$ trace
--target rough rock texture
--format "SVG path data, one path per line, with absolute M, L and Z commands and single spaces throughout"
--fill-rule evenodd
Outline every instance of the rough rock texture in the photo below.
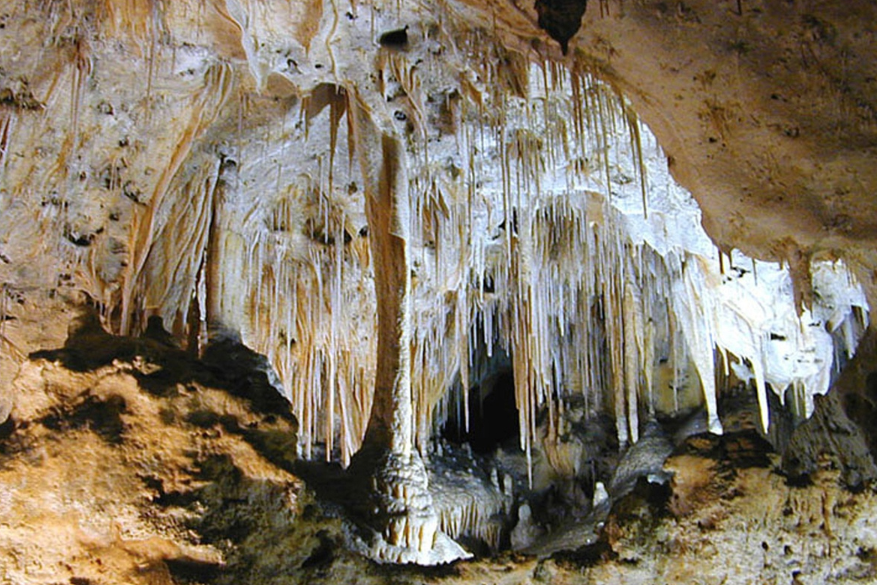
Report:
M 872 455 L 877 452 L 877 368 L 873 357 L 877 352 L 877 334 L 872 329 L 862 340 L 856 355 L 845 368 L 835 384 L 835 390 L 840 394 L 844 412 L 861 430 L 864 434 L 868 450 Z
M 838 393 L 834 392 L 828 396 L 817 399 L 817 407 L 812 417 L 796 429 L 792 435 L 790 442 L 783 454 L 783 470 L 792 481 L 801 481 L 806 479 L 817 469 L 822 458 L 827 458 L 842 471 L 841 479 L 848 488 L 856 489 L 877 479 L 877 470 L 864 433 L 844 412 Z
M 19 397 L 0 443 L 0 580 L 4 583 L 180 583 L 191 579 L 218 582 L 271 582 L 278 561 L 303 563 L 317 544 L 315 532 L 297 531 L 295 520 L 308 505 L 301 482 L 289 472 L 294 461 L 296 427 L 287 402 L 281 398 L 247 348 L 214 348 L 214 355 L 224 354 L 223 368 L 219 371 L 155 340 L 116 338 L 86 324 L 73 331 L 63 349 L 44 351 L 25 362 L 13 383 Z M 294 553 L 284 542 L 298 542 Z
M 876 567 L 873 556 L 873 524 L 864 515 L 874 503 L 873 492 L 855 496 L 837 487 L 838 474 L 826 467 L 814 474 L 814 484 L 805 488 L 790 488 L 775 471 L 776 459 L 763 451 L 764 443 L 755 442 L 743 435 L 730 434 L 721 438 L 706 436 L 692 437 L 667 461 L 666 470 L 674 474 L 669 492 L 644 486 L 614 508 L 602 535 L 609 547 L 598 554 L 609 562 L 595 564 L 585 572 L 593 582 L 620 583 L 673 582 L 684 583 L 747 582 L 782 583 L 867 582 L 874 579 Z

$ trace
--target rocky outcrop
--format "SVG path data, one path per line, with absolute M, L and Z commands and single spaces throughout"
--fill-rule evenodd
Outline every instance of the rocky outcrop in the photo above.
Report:
M 802 582 L 867 582 L 875 578 L 877 501 L 871 488 L 851 492 L 841 486 L 842 471 L 831 458 L 818 457 L 807 482 L 787 483 L 771 446 L 755 431 L 757 412 L 748 412 L 750 430 L 730 431 L 722 437 L 701 433 L 688 436 L 662 465 L 668 447 L 657 429 L 648 430 L 620 465 L 611 500 L 596 501 L 605 518 L 584 540 L 568 540 L 561 551 L 545 557 L 505 554 L 434 569 L 376 565 L 350 552 L 344 543 L 363 538 L 362 530 L 378 517 L 367 509 L 361 526 L 330 499 L 315 498 L 295 473 L 295 423 L 266 373 L 264 358 L 228 341 L 206 349 L 210 359 L 201 361 L 154 339 L 117 337 L 103 332 L 92 318 L 79 321 L 64 348 L 34 354 L 22 367 L 15 382 L 17 400 L 9 428 L 0 434 L 0 566 L 11 583 L 240 583 L 252 584 L 365 582 L 436 583 L 567 580 L 692 582 L 697 578 L 739 580 L 796 578 Z M 499 476 L 476 481 L 472 470 L 463 482 L 448 476 L 435 480 L 451 499 L 440 503 L 449 524 L 473 520 L 456 516 L 454 488 L 484 494 L 503 485 L 496 507 L 511 512 L 512 491 Z M 327 482 L 348 501 L 370 502 L 368 489 L 359 491 L 352 476 L 335 467 Z M 419 492 L 397 493 L 393 486 L 421 481 L 424 472 L 373 491 L 398 497 L 406 519 L 417 509 Z M 532 517 L 528 537 L 522 524 L 512 538 L 530 545 L 545 533 Z M 390 534 L 382 543 L 384 554 L 411 554 L 420 540 L 389 550 Z M 477 516 L 483 503 L 478 495 L 468 502 L 465 514 Z M 452 471 L 438 456 L 433 462 L 437 474 Z M 369 466 L 366 483 L 375 479 L 374 470 L 392 466 Z M 433 552 L 450 543 L 437 538 Z M 386 501 L 383 508 L 392 513 L 396 501 Z M 467 467 L 476 463 L 469 455 L 461 460 Z
M 215 348 L 213 355 L 225 354 L 227 361 L 220 370 L 153 339 L 117 337 L 105 333 L 91 316 L 76 325 L 63 349 L 38 352 L 23 364 L 13 384 L 16 398 L 8 429 L 0 439 L 0 507 L 4 520 L 0 533 L 0 565 L 3 579 L 11 583 L 177 583 L 194 579 L 200 582 L 270 582 L 279 559 L 293 567 L 303 565 L 315 544 L 315 531 L 296 523 L 308 500 L 300 480 L 290 473 L 295 459 L 296 424 L 288 408 L 247 349 Z M 281 542 L 298 541 L 295 553 Z

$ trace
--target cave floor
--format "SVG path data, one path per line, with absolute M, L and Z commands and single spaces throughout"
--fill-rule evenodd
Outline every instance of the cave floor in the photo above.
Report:
M 295 422 L 270 396 L 269 385 L 256 371 L 247 373 L 247 355 L 221 356 L 239 369 L 226 372 L 157 342 L 100 336 L 78 347 L 36 354 L 23 364 L 15 383 L 19 399 L 12 417 L 0 430 L 0 584 L 33 584 L 312 583 L 869 583 L 877 580 L 877 497 L 870 487 L 854 493 L 843 488 L 829 459 L 806 485 L 791 486 L 778 471 L 778 457 L 740 436 L 696 435 L 688 438 L 664 464 L 674 478 L 664 486 L 640 481 L 630 494 L 615 503 L 594 544 L 568 543 L 572 551 L 545 556 L 508 553 L 432 568 L 382 566 L 345 550 L 346 524 L 340 509 L 320 500 L 294 472 Z

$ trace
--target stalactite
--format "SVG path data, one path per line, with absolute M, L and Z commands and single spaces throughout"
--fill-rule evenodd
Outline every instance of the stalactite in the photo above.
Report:
M 212 165 L 204 164 L 182 189 L 180 197 L 174 201 L 166 223 L 161 227 L 150 256 L 143 270 L 148 276 L 144 281 L 144 304 L 147 310 L 157 310 L 160 314 L 162 308 L 173 308 L 173 313 L 162 314 L 165 323 L 173 323 L 174 314 L 188 315 L 193 293 L 197 289 L 198 277 L 207 243 L 219 179 L 221 161 L 217 160 Z M 179 250 L 187 250 L 189 254 L 180 254 Z
M 619 101 L 622 102 L 624 110 L 624 119 L 627 125 L 636 168 L 639 175 L 639 182 L 642 198 L 642 208 L 644 217 L 648 219 L 648 205 L 647 194 L 648 188 L 646 172 L 642 148 L 641 130 L 640 123 L 634 111 L 626 104 L 624 104 L 623 98 L 619 96 Z
M 122 36 L 142 40 L 146 39 L 149 33 L 148 29 L 150 25 L 151 10 L 154 0 L 104 0 L 100 7 L 103 18 L 99 19 L 106 34 L 111 37 L 118 37 Z
M 250 294 L 263 299 L 255 313 L 262 316 L 266 325 L 257 329 L 256 348 L 269 356 L 281 374 L 300 424 L 300 444 L 306 457 L 311 457 L 313 443 L 322 443 L 326 457 L 332 457 L 337 434 L 341 459 L 346 464 L 362 440 L 371 403 L 367 390 L 373 377 L 375 348 L 371 334 L 375 323 L 358 309 L 366 277 L 369 256 L 357 251 L 358 242 L 348 241 L 351 228 L 342 202 L 328 195 L 308 180 L 303 185 L 294 187 L 276 201 L 268 221 L 274 235 L 255 246 L 250 264 L 256 272 L 251 278 Z M 276 267 L 269 295 L 265 296 L 265 286 L 259 279 L 267 266 Z M 298 229 L 310 233 L 307 256 L 301 256 Z M 306 208 L 300 206 L 301 200 L 312 202 Z
M 8 162 L 8 157 L 9 147 L 12 140 L 13 132 L 15 124 L 15 116 L 14 112 L 0 111 L 0 179 L 4 179 Z
M 227 65 L 217 65 L 208 71 L 203 90 L 194 100 L 192 108 L 192 116 L 167 164 L 163 169 L 143 216 L 136 215 L 130 231 L 131 237 L 129 245 L 132 255 L 121 291 L 121 318 L 120 331 L 127 334 L 131 333 L 134 309 L 139 300 L 134 297 L 138 294 L 137 288 L 155 236 L 157 215 L 172 181 L 191 150 L 193 143 L 216 118 L 224 106 L 231 92 L 233 75 Z
M 486 485 L 483 479 L 473 474 L 475 468 L 466 469 L 475 476 L 467 478 L 461 475 L 451 475 L 446 472 L 445 477 L 433 477 L 432 482 L 440 484 L 441 499 L 436 502 L 439 518 L 440 529 L 454 539 L 466 537 L 483 541 L 494 551 L 499 551 L 503 534 L 502 526 L 495 518 L 510 507 L 511 494 L 505 494 L 494 485 Z

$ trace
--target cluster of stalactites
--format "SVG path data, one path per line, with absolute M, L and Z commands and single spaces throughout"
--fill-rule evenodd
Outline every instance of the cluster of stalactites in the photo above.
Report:
M 708 258 L 678 246 L 662 245 L 660 251 L 631 231 L 611 192 L 620 177 L 635 176 L 643 194 L 647 193 L 641 139 L 643 130 L 620 98 L 589 77 L 550 68 L 540 77 L 531 73 L 529 97 L 504 98 L 502 111 L 490 125 L 478 121 L 479 104 L 463 101 L 453 147 L 433 146 L 433 158 L 410 157 L 412 296 L 411 332 L 414 429 L 418 445 L 424 449 L 437 423 L 456 410 L 468 425 L 467 389 L 482 351 L 489 357 L 500 346 L 512 357 L 522 448 L 529 453 L 536 442 L 555 439 L 564 395 L 582 393 L 589 413 L 613 412 L 620 444 L 637 441 L 641 416 L 653 416 L 657 403 L 679 405 L 677 395 L 691 369 L 696 374 L 711 431 L 721 432 L 716 403 L 716 346 L 752 365 L 766 425 L 764 351 L 757 350 L 762 331 L 754 327 L 744 335 L 756 350 L 746 351 L 726 342 L 719 325 L 725 303 L 716 299 L 715 275 Z M 269 355 L 279 372 L 302 425 L 302 451 L 309 457 L 311 443 L 323 443 L 329 456 L 338 437 L 343 462 L 358 448 L 367 422 L 374 371 L 374 321 L 361 308 L 372 304 L 366 239 L 357 255 L 342 243 L 346 235 L 341 230 L 304 260 L 271 238 L 259 235 L 249 250 L 249 298 L 259 299 L 247 312 L 260 318 L 250 329 L 258 349 Z M 325 225 L 344 225 L 344 213 L 330 222 L 329 197 L 320 196 Z M 386 79 L 399 77 L 405 60 L 394 59 Z M 536 428 L 537 412 L 547 409 L 547 432 Z M 408 146 L 426 148 L 415 134 Z M 332 118 L 332 134 L 338 133 L 339 117 Z M 643 197 L 641 215 L 649 217 L 647 201 Z M 320 189 L 328 193 L 334 188 L 324 179 Z M 351 143 L 342 136 L 332 144 Z M 604 190 L 581 188 L 584 183 Z
M 736 255 L 719 261 L 697 252 L 673 247 L 661 253 L 629 232 L 623 214 L 599 194 L 582 192 L 532 198 L 529 207 L 515 208 L 513 226 L 471 241 L 467 305 L 460 308 L 457 292 L 438 331 L 465 331 L 462 343 L 431 345 L 434 361 L 424 364 L 439 368 L 451 351 L 462 363 L 460 379 L 476 385 L 482 376 L 477 370 L 499 346 L 512 357 L 522 447 L 528 454 L 537 442 L 554 441 L 564 432 L 561 411 L 567 394 L 582 393 L 587 417 L 608 410 L 615 416 L 618 439 L 622 445 L 637 441 L 643 418 L 691 408 L 693 387 L 706 413 L 707 429 L 722 433 L 717 404 L 721 381 L 728 379 L 732 365 L 739 380 L 753 380 L 763 429 L 769 426 L 768 387 L 783 399 L 790 388 L 794 411 L 801 417 L 812 414 L 814 395 L 825 393 L 841 362 L 833 353 L 849 359 L 868 321 L 867 307 L 861 290 L 842 263 L 816 262 L 811 272 L 826 302 L 798 314 L 788 271 Z M 455 413 L 465 426 L 469 402 L 464 389 L 444 395 L 436 412 L 440 422 Z M 537 414 L 546 411 L 546 425 L 537 427 Z M 469 353 L 457 355 L 461 346 Z
M 643 142 L 646 132 L 622 98 L 586 73 L 556 64 L 532 65 L 527 58 L 488 43 L 474 35 L 469 41 L 456 39 L 458 52 L 427 53 L 425 65 L 392 51 L 379 58 L 381 103 L 392 97 L 412 128 L 388 130 L 407 134 L 412 275 L 411 360 L 416 440 L 424 449 L 437 420 L 459 410 L 466 425 L 471 370 L 500 347 L 511 356 L 523 449 L 556 435 L 563 395 L 581 392 L 590 412 L 614 412 L 620 443 L 637 440 L 641 415 L 649 415 L 667 392 L 676 393 L 690 364 L 699 377 L 712 431 L 720 431 L 716 407 L 716 346 L 752 368 L 766 425 L 766 386 L 772 379 L 765 362 L 764 332 L 738 313 L 749 330 L 739 339 L 724 331 L 726 302 L 716 301 L 713 272 L 705 258 L 679 247 L 653 246 L 631 231 L 618 208 L 617 186 L 634 182 L 642 202 L 637 211 L 651 219 Z M 184 128 L 175 144 L 167 144 L 168 160 L 141 203 L 133 204 L 128 251 L 118 284 L 109 284 L 91 253 L 77 256 L 86 287 L 110 315 L 123 315 L 118 331 L 133 332 L 148 311 L 158 313 L 178 332 L 195 330 L 194 343 L 205 343 L 206 324 L 214 320 L 239 331 L 243 341 L 269 357 L 300 422 L 300 448 L 307 457 L 317 443 L 346 463 L 362 442 L 371 406 L 376 358 L 375 304 L 367 233 L 350 218 L 362 215 L 363 197 L 356 192 L 355 145 L 347 102 L 358 90 L 324 83 L 276 124 L 283 147 L 269 166 L 264 153 L 271 148 L 271 132 L 247 127 L 245 98 L 234 104 L 235 76 L 227 63 L 217 63 L 204 72 L 203 86 L 177 105 Z M 211 128 L 237 106 L 236 162 L 212 157 L 204 146 Z M 814 393 L 827 388 L 823 369 L 788 381 L 806 411 Z M 835 328 L 848 354 L 866 317 L 860 310 L 857 319 L 837 318 Z M 247 196 L 247 179 L 276 173 L 276 191 L 269 197 Z M 4 178 L 16 118 L 0 112 L 0 141 Z M 82 99 L 81 79 L 72 67 L 73 107 Z M 540 436 L 535 415 L 547 408 L 547 437 Z M 439 59 L 452 59 L 459 75 L 451 82 Z M 388 111 L 372 111 L 380 128 L 395 117 Z M 655 364 L 669 364 L 671 375 L 655 380 Z M 286 118 L 304 121 L 305 131 L 296 133 Z M 109 185 L 124 195 L 126 182 L 110 178 Z M 62 221 L 43 209 L 39 221 Z
M 361 308 L 375 304 L 369 264 L 368 242 L 351 227 L 342 207 L 317 190 L 309 199 L 294 191 L 277 200 L 272 216 L 273 221 L 280 220 L 273 232 L 262 233 L 250 244 L 245 265 L 251 267 L 251 273 L 246 275 L 250 335 L 256 349 L 265 354 L 275 366 L 298 419 L 302 455 L 311 458 L 314 444 L 322 444 L 327 459 L 337 452 L 346 464 L 359 447 L 364 436 L 372 401 L 377 343 L 375 314 Z M 289 236 L 301 228 L 308 236 L 297 241 Z M 313 200 L 312 209 L 303 209 L 299 203 L 302 199 Z
M 502 107 L 489 124 L 465 124 L 460 133 L 460 174 L 467 178 L 464 186 L 443 180 L 423 181 L 422 201 L 440 201 L 441 221 L 435 221 L 435 212 L 415 213 L 413 232 L 434 243 L 424 251 L 424 275 L 417 298 L 424 300 L 415 335 L 423 360 L 414 363 L 421 381 L 420 437 L 428 436 L 426 409 L 438 400 L 438 418 L 460 411 L 463 426 L 469 425 L 467 386 L 478 377 L 470 375 L 482 351 L 488 359 L 497 344 L 512 357 L 522 448 L 529 454 L 536 441 L 555 440 L 563 395 L 581 391 L 590 414 L 609 409 L 615 416 L 620 444 L 637 441 L 642 416 L 654 416 L 658 404 L 666 411 L 691 406 L 692 387 L 698 392 L 710 432 L 720 433 L 717 379 L 727 378 L 732 362 L 749 367 L 755 383 L 763 429 L 769 425 L 767 385 L 780 395 L 790 386 L 804 416 L 812 412 L 812 395 L 826 392 L 832 370 L 832 343 L 849 356 L 867 321 L 867 307 L 857 284 L 842 265 L 831 265 L 835 277 L 823 286 L 848 292 L 835 303 L 848 311 L 820 330 L 809 325 L 810 313 L 799 315 L 792 294 L 781 286 L 789 271 L 763 269 L 760 285 L 751 260 L 738 256 L 737 263 L 752 263 L 752 275 L 725 276 L 724 262 L 732 269 L 732 258 L 719 259 L 704 234 L 673 239 L 674 230 L 700 231 L 699 215 L 689 212 L 688 223 L 670 218 L 673 206 L 650 213 L 643 139 L 648 135 L 621 98 L 589 77 L 553 67 L 531 72 L 528 97 L 501 97 Z M 770 331 L 751 317 L 760 310 L 771 325 L 792 330 L 793 351 L 820 353 L 804 374 L 787 374 L 776 367 L 777 361 L 796 359 L 776 356 Z M 620 200 L 614 189 L 633 181 L 641 206 Z M 448 366 L 459 373 L 460 391 L 447 393 Z M 536 429 L 536 414 L 547 410 L 547 429 Z M 633 231 L 645 222 L 647 235 Z M 825 330 L 840 332 L 825 340 Z M 640 217 L 635 223 L 626 219 L 631 213 Z
M 433 502 L 440 521 L 440 530 L 455 540 L 463 537 L 483 541 L 494 551 L 499 551 L 505 530 L 501 519 L 509 515 L 514 501 L 513 480 L 511 476 L 501 474 L 496 468 L 492 470 L 489 483 L 480 477 L 478 470 L 472 469 L 455 472 L 444 469 L 439 462 L 431 472 L 430 483 L 434 488 Z
M 560 400 L 568 393 L 582 392 L 589 414 L 595 414 L 608 407 L 614 410 L 620 442 L 637 441 L 641 409 L 654 414 L 652 372 L 658 359 L 686 364 L 688 352 L 670 297 L 672 274 L 662 258 L 647 246 L 633 244 L 610 207 L 593 194 L 584 193 L 540 200 L 530 209 L 521 208 L 509 246 L 501 238 L 481 240 L 478 255 L 489 259 L 468 283 L 470 303 L 462 317 L 467 354 L 459 357 L 469 367 L 483 357 L 474 355 L 479 350 L 488 356 L 500 345 L 511 357 L 519 415 L 521 447 L 529 453 L 536 441 L 557 438 Z M 543 407 L 548 411 L 547 437 L 540 436 L 536 416 Z M 597 205 L 601 216 L 590 222 L 587 208 Z M 432 354 L 442 360 L 441 344 L 433 346 Z M 467 404 L 465 393 L 451 397 Z M 439 404 L 446 414 L 456 408 Z
M 641 399 L 651 395 L 656 348 L 672 348 L 676 364 L 687 363 L 686 347 L 668 300 L 671 278 L 662 258 L 626 232 L 609 200 L 610 177 L 622 156 L 616 152 L 623 140 L 634 172 L 644 179 L 639 126 L 619 98 L 588 77 L 546 67 L 542 76 L 530 75 L 529 97 L 505 98 L 493 126 L 466 125 L 460 133 L 460 174 L 468 179 L 464 186 L 433 178 L 417 200 L 427 202 L 413 217 L 422 221 L 411 230 L 434 243 L 423 255 L 433 270 L 419 285 L 416 336 L 420 353 L 430 361 L 416 361 L 417 379 L 434 381 L 421 386 L 420 437 L 428 436 L 428 410 L 439 400 L 439 418 L 459 410 L 465 427 L 468 423 L 466 390 L 478 350 L 489 358 L 495 346 L 502 346 L 512 357 L 522 447 L 528 454 L 537 439 L 536 414 L 541 408 L 548 408 L 548 434 L 555 437 L 559 399 L 568 392 L 582 392 L 592 412 L 614 407 L 621 443 L 637 439 Z M 457 366 L 462 392 L 447 394 L 448 364 Z M 606 197 L 578 187 L 583 177 L 606 184 Z M 446 404 L 445 400 L 461 400 L 460 409 Z M 435 208 L 441 209 L 441 221 L 434 220 Z

